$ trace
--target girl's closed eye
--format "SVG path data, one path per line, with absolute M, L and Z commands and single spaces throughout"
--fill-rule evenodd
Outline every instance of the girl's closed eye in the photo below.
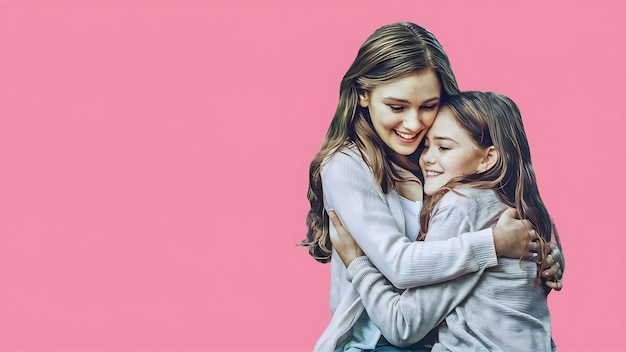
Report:
M 438 106 L 438 104 L 432 104 L 434 105 L 429 105 L 421 107 L 423 110 L 428 111 L 432 111 L 436 110 L 436 109 Z

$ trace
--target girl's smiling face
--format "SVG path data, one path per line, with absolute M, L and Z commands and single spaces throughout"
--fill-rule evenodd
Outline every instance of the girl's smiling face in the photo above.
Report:
M 453 178 L 485 171 L 488 167 L 487 160 L 488 149 L 493 149 L 493 147 L 484 150 L 480 149 L 466 132 L 458 123 L 452 111 L 444 106 L 439 112 L 435 121 L 426 136 L 424 149 L 419 160 L 424 178 L 424 191 L 427 195 L 431 195 L 436 191 L 444 186 Z
M 441 87 L 437 74 L 431 69 L 425 69 L 376 87 L 359 95 L 359 104 L 363 107 L 368 109 L 374 129 L 383 142 L 394 152 L 401 156 L 406 156 L 414 153 L 434 120 L 439 106 Z

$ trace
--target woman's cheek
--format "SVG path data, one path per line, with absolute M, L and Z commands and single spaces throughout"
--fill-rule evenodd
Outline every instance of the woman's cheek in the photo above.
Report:
M 422 116 L 421 121 L 422 124 L 425 128 L 427 130 L 432 126 L 434 122 L 437 115 L 437 113 L 435 112 L 429 112 L 426 116 Z

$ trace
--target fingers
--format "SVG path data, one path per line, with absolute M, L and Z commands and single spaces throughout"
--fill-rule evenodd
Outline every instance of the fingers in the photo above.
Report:
M 549 267 L 544 270 L 543 269 L 542 276 L 545 278 L 551 278 L 559 280 L 562 278 L 562 271 L 560 267 L 560 264 L 558 262 L 551 265 L 548 264 Z M 548 260 L 547 258 L 546 261 Z
M 542 245 L 543 253 L 543 257 L 547 259 L 547 257 L 551 255 L 552 252 L 551 247 L 550 245 L 544 245 L 543 247 Z M 549 258 L 553 258 L 552 256 Z
M 333 225 L 336 229 L 343 226 L 342 225 L 342 224 L 338 217 L 333 209 L 329 209 L 327 212 L 330 220 Z
M 549 247 L 551 250 L 551 254 L 556 262 L 561 264 L 562 269 L 564 269 L 564 266 L 565 262 L 560 249 L 557 245 L 552 242 L 549 243 Z
M 536 253 L 539 251 L 540 245 L 538 242 L 539 241 L 531 240 L 529 246 L 529 251 L 531 254 Z
M 532 259 L 536 259 L 538 257 L 538 253 L 540 250 L 542 246 L 540 244 L 538 240 L 538 236 L 535 230 L 533 229 L 531 224 L 529 228 L 529 224 L 530 224 L 528 220 L 523 220 L 524 224 L 524 225 L 528 230 L 527 234 L 530 240 L 529 247 L 529 252 L 528 256 Z
M 531 240 L 533 241 L 538 239 L 539 237 L 537 233 L 534 229 L 531 223 L 527 220 L 523 220 L 524 225 L 527 230 L 528 235 Z
M 350 233 L 344 228 L 339 218 L 333 209 L 327 210 L 328 216 L 336 231 L 335 230 L 333 235 L 333 231 L 330 231 L 331 238 L 331 242 L 335 242 L 343 239 L 344 241 L 349 239 L 352 240 Z
M 545 284 L 548 287 L 555 290 L 556 291 L 561 291 L 563 287 L 562 281 L 558 280 L 560 281 L 546 281 Z
M 562 289 L 563 285 L 561 280 L 563 275 L 563 272 L 561 268 L 560 263 L 555 260 L 552 254 L 550 254 L 545 258 L 546 264 L 549 267 L 543 271 L 541 275 L 546 279 L 545 284 L 548 287 L 556 291 L 560 291 Z
M 506 217 L 514 219 L 518 219 L 518 214 L 516 209 L 514 208 L 507 208 L 501 215 L 501 217 Z

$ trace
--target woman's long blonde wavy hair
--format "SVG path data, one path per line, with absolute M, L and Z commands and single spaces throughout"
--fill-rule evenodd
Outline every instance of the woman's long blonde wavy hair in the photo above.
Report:
M 485 172 L 454 178 L 443 187 L 425 199 L 420 218 L 421 227 L 418 239 L 423 239 L 426 235 L 432 211 L 439 200 L 449 191 L 460 185 L 473 188 L 496 190 L 499 197 L 508 206 L 516 208 L 520 219 L 528 219 L 532 224 L 539 235 L 541 247 L 551 240 L 552 222 L 549 214 L 540 196 L 534 171 L 531 161 L 530 149 L 519 109 L 510 98 L 493 92 L 463 92 L 442 101 L 440 109 L 449 108 L 460 126 L 479 148 L 483 149 L 494 146 L 498 153 L 497 163 Z M 544 249 L 540 247 L 538 261 L 540 273 L 545 266 Z
M 320 262 L 325 263 L 330 261 L 332 247 L 329 236 L 329 221 L 323 202 L 322 181 L 320 175 L 323 160 L 333 153 L 339 152 L 342 148 L 353 145 L 357 148 L 372 171 L 375 178 L 385 193 L 389 191 L 398 175 L 392 169 L 385 144 L 379 138 L 372 126 L 368 109 L 361 107 L 358 103 L 358 95 L 381 85 L 425 69 L 431 69 L 436 72 L 442 86 L 441 98 L 458 93 L 459 91 L 449 60 L 441 45 L 433 34 L 418 25 L 407 22 L 400 22 L 384 26 L 376 30 L 362 45 L 354 61 L 341 81 L 339 100 L 337 108 L 320 150 L 310 164 L 309 187 L 307 195 L 311 208 L 306 219 L 308 229 L 306 239 L 302 241 L 302 246 L 308 246 L 310 255 Z

